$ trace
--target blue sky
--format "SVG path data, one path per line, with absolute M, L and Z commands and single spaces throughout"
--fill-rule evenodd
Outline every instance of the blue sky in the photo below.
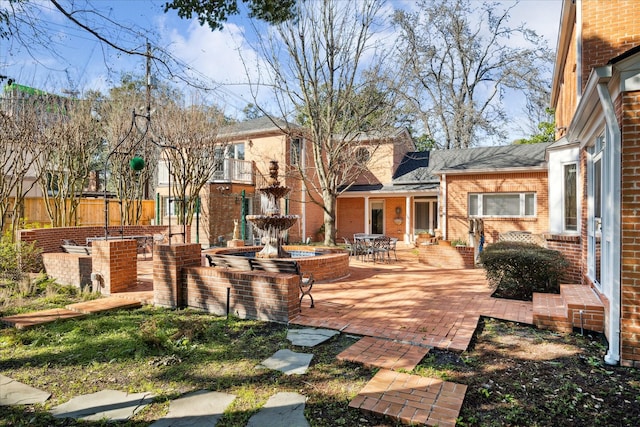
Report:
M 247 77 L 241 56 L 251 63 L 259 56 L 252 47 L 248 21 L 243 18 L 232 18 L 222 31 L 213 32 L 206 26 L 200 26 L 197 21 L 180 19 L 175 11 L 163 12 L 163 0 L 73 0 L 75 9 L 93 9 L 102 13 L 103 19 L 86 15 L 93 22 L 95 30 L 128 49 L 143 51 L 147 38 L 153 46 L 159 46 L 171 55 L 173 61 L 183 67 L 184 72 L 196 77 L 213 90 L 208 92 L 211 101 L 221 106 L 233 117 L 242 118 L 241 110 L 252 100 L 246 82 Z M 82 92 L 91 89 L 105 90 L 119 82 L 121 72 L 144 73 L 145 58 L 125 54 L 108 47 L 64 17 L 51 3 L 43 0 L 30 0 L 39 7 L 34 19 L 48 49 L 31 42 L 30 52 L 14 40 L 0 40 L 0 75 L 7 75 L 19 83 L 58 93 L 70 89 Z M 561 0 L 523 0 L 512 12 L 511 24 L 524 23 L 545 37 L 551 49 L 556 46 L 561 4 Z M 406 8 L 416 7 L 412 0 L 395 0 L 388 5 Z M 167 80 L 166 70 L 155 69 L 153 73 Z M 60 0 L 61 6 L 71 8 L 69 0 Z M 115 32 L 113 23 L 118 23 L 122 28 Z M 6 6 L 6 0 L 0 0 L 0 5 Z M 512 0 L 503 0 L 508 4 L 513 4 Z

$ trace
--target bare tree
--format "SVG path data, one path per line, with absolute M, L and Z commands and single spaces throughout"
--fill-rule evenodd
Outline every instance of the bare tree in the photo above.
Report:
M 200 191 L 211 179 L 215 172 L 222 169 L 222 164 L 218 161 L 225 148 L 225 143 L 218 138 L 218 130 L 225 124 L 226 120 L 222 111 L 216 108 L 195 103 L 185 107 L 180 105 L 176 102 L 170 102 L 161 109 L 153 119 L 152 130 L 155 139 L 162 149 L 162 157 L 165 161 L 164 165 L 170 164 L 172 193 L 177 195 L 181 202 L 186 204 L 183 209 L 176 209 L 179 223 L 191 224 L 192 219 L 196 209 L 197 197 Z M 186 218 L 182 218 L 184 212 Z
M 508 90 L 527 96 L 540 90 L 540 82 L 549 80 L 544 77 L 552 60 L 552 56 L 543 39 L 523 26 L 509 27 L 509 14 L 511 7 L 500 10 L 493 4 L 484 3 L 477 7 L 468 0 L 421 0 L 416 7 L 419 12 L 396 11 L 394 20 L 402 32 L 397 52 L 399 68 L 406 71 L 407 86 L 403 92 L 409 105 L 413 108 L 422 125 L 424 134 L 435 141 L 440 149 L 471 147 L 484 137 L 507 138 L 503 128 L 509 117 L 501 101 Z M 520 39 L 527 47 L 518 47 L 513 40 Z
M 20 227 L 20 221 L 24 219 L 24 200 L 26 195 L 36 184 L 38 177 L 34 163 L 46 146 L 45 144 L 41 144 L 42 116 L 32 109 L 26 107 L 21 103 L 20 108 L 15 109 L 11 108 L 0 110 L 0 231 L 6 230 L 8 214 L 11 214 L 11 224 L 14 234 Z
M 144 79 L 137 79 L 129 75 L 123 77 L 120 86 L 111 89 L 108 98 L 100 102 L 99 113 L 106 141 L 106 154 L 103 167 L 108 176 L 105 181 L 106 189 L 116 194 L 120 204 L 120 215 L 122 225 L 128 225 L 137 224 L 141 217 L 141 200 L 147 198 L 151 191 L 150 187 L 155 173 L 160 150 L 151 142 L 151 136 L 148 131 L 150 118 L 147 111 L 147 97 Z M 133 167 L 134 158 L 142 159 L 144 166 L 141 170 Z
M 76 212 L 91 169 L 92 170 L 101 147 L 102 140 L 98 122 L 93 117 L 91 111 L 92 103 L 51 96 L 43 100 L 42 109 L 48 109 L 44 135 L 47 147 L 36 159 L 35 163 L 40 176 L 39 182 L 45 202 L 45 207 L 53 227 L 61 227 L 78 225 Z
M 324 209 L 325 244 L 334 246 L 336 234 L 335 225 L 337 196 L 356 181 L 367 168 L 370 157 L 354 161 L 357 151 L 366 139 L 370 154 L 381 144 L 389 141 L 395 124 L 390 93 L 382 84 L 386 79 L 380 78 L 385 58 L 373 38 L 373 29 L 381 9 L 381 2 L 376 0 L 353 2 L 326 0 L 319 2 L 302 2 L 294 19 L 278 26 L 261 47 L 265 55 L 277 102 L 284 117 L 297 115 L 308 131 L 307 139 L 311 141 L 313 165 L 299 170 L 312 201 Z M 300 129 L 287 129 L 295 134 Z

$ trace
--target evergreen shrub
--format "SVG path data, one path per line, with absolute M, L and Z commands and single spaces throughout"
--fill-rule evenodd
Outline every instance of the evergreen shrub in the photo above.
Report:
M 497 242 L 486 247 L 480 255 L 480 260 L 486 271 L 486 277 L 494 291 L 494 296 L 504 298 L 532 301 L 533 292 L 552 293 L 559 293 L 559 280 L 564 270 L 568 267 L 568 263 L 561 252 L 544 248 L 535 244 L 516 242 Z

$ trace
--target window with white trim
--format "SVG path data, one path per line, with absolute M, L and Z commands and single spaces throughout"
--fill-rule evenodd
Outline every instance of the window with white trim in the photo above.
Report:
M 564 176 L 564 192 L 563 196 L 564 214 L 564 229 L 567 231 L 577 231 L 577 165 L 576 163 L 564 164 L 563 172 Z
M 299 138 L 292 138 L 290 145 L 290 157 L 291 155 L 290 164 L 293 166 L 298 166 L 301 164 L 302 146 L 302 140 Z
M 468 197 L 468 213 L 470 217 L 535 217 L 536 213 L 536 193 L 532 192 L 524 193 L 470 193 Z

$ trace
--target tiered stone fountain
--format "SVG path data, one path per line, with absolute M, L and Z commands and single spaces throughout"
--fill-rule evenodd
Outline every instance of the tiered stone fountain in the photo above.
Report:
M 288 187 L 281 186 L 278 180 L 278 173 L 279 167 L 277 161 L 272 160 L 269 167 L 270 177 L 267 186 L 259 189 L 261 196 L 262 215 L 247 215 L 246 217 L 259 231 L 259 235 L 264 245 L 263 249 L 255 255 L 259 258 L 289 258 L 292 256 L 282 248 L 285 232 L 295 224 L 299 217 L 298 215 L 280 215 L 280 199 L 288 194 L 290 190 Z

